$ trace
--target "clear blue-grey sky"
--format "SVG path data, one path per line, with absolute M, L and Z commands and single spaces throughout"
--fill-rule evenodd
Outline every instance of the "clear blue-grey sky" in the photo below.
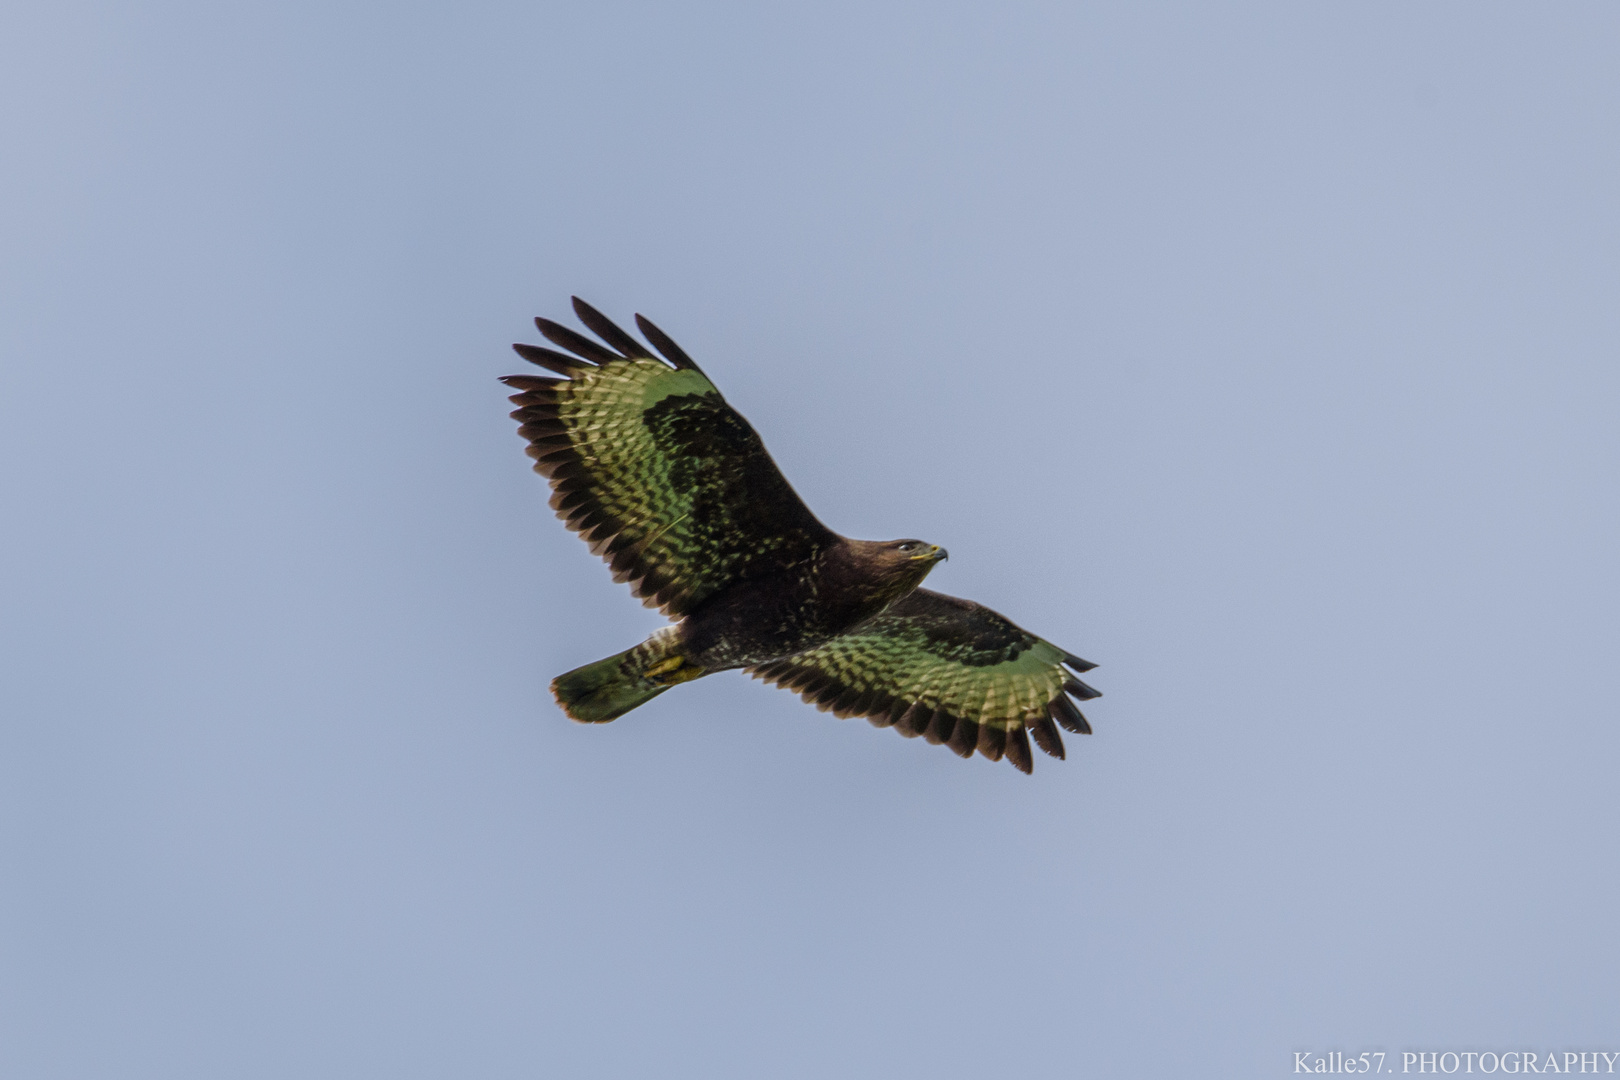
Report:
M 62 3 L 11 6 L 0 31 L 0 1075 L 22 1078 L 1266 1077 L 1290 1074 L 1298 1050 L 1620 1050 L 1616 653 L 1620 653 L 1620 10 L 1609 4 L 600 4 Z M 1095 733 L 1030 776 L 825 715 L 734 672 L 680 688 L 608 727 L 569 724 L 545 690 L 553 674 L 630 646 L 658 624 L 548 512 L 497 383 L 537 314 L 564 319 L 574 292 L 621 320 L 645 311 L 698 358 L 826 523 L 856 537 L 925 536 L 953 553 L 929 584 L 983 602 L 1096 663 Z

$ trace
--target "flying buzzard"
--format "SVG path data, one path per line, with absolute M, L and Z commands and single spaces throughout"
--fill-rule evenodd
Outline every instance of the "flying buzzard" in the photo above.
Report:
M 529 453 L 554 490 L 549 504 L 646 604 L 677 620 L 631 650 L 560 675 L 550 686 L 563 711 L 579 722 L 609 722 L 681 682 L 739 667 L 841 717 L 860 716 L 970 757 L 975 752 L 1032 771 L 1030 735 L 1047 755 L 1065 756 L 1058 726 L 1079 734 L 1092 730 L 1074 702 L 1100 696 L 1072 674 L 1094 667 L 979 605 L 917 587 L 946 551 L 916 539 L 882 542 L 847 539 L 822 525 L 787 484 L 757 435 L 681 348 L 640 314 L 636 324 L 662 357 L 576 297 L 574 312 L 606 346 L 554 322 L 536 318 L 540 334 L 566 352 L 516 343 L 517 354 L 560 377 L 506 376 Z

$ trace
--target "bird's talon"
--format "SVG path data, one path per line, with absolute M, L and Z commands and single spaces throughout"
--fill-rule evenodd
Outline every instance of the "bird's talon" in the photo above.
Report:
M 647 680 L 662 687 L 667 687 L 695 679 L 704 674 L 706 669 L 689 663 L 682 656 L 673 656 L 660 661 L 648 668 L 644 675 Z
M 684 662 L 684 658 L 680 656 L 670 656 L 650 666 L 644 673 L 647 678 L 656 680 L 660 676 L 680 668 Z

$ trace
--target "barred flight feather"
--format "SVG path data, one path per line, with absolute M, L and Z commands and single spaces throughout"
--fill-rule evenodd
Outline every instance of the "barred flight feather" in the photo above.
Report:
M 547 319 L 536 318 L 536 326 L 549 341 L 563 349 L 597 365 L 605 365 L 628 359 L 566 327 Z
M 986 723 L 981 725 L 979 731 L 978 752 L 993 761 L 1000 761 L 1004 754 L 1006 737 L 1004 729 L 993 724 Z
M 1024 726 L 1008 729 L 1005 736 L 1005 750 L 1007 759 L 1020 771 L 1028 774 L 1032 772 L 1033 762 L 1030 744 Z
M 1064 748 L 1059 730 L 1050 716 L 1040 716 L 1028 722 L 1030 733 L 1038 747 L 1046 754 L 1061 760 L 1065 758 Z
M 1066 696 L 1060 695 L 1050 702 L 1048 707 L 1051 717 L 1067 730 L 1077 734 L 1091 734 L 1090 726 L 1081 712 Z
M 696 364 L 671 338 L 644 316 L 636 313 L 635 317 L 637 324 L 649 342 L 671 363 L 679 370 L 701 371 Z
M 1099 692 L 1077 679 L 1068 679 L 1064 685 L 1065 691 L 1080 700 L 1089 700 L 1101 696 Z
M 946 745 L 959 756 L 965 758 L 971 758 L 976 750 L 978 735 L 977 724 L 964 719 L 959 719 L 954 726 Z
M 576 296 L 571 298 L 573 308 L 578 318 L 594 333 L 626 357 L 652 360 L 656 358 L 638 341 L 620 328 L 587 303 Z
M 515 342 L 512 347 L 519 356 L 531 363 L 561 375 L 571 377 L 590 369 L 592 365 L 576 357 L 542 347 Z

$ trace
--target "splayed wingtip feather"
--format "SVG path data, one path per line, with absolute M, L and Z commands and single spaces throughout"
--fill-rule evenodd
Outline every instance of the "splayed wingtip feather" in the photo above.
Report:
M 596 309 L 575 295 L 571 300 L 576 315 L 593 333 L 628 357 L 652 360 L 656 358 L 647 348 Z

